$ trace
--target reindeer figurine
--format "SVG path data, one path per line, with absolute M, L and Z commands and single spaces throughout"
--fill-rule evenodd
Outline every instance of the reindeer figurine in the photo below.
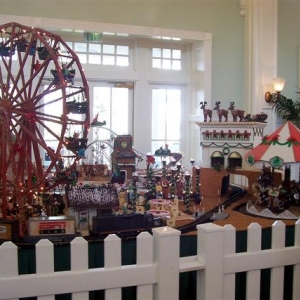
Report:
M 219 122 L 222 122 L 222 117 L 224 117 L 226 123 L 228 120 L 228 110 L 224 109 L 220 109 L 221 102 L 219 101 L 218 100 L 215 104 L 215 106 L 214 110 L 217 110 L 217 113 L 219 118 Z
M 207 117 L 209 117 L 209 122 L 213 121 L 212 120 L 212 111 L 211 109 L 207 109 L 204 107 L 208 104 L 207 103 L 205 100 L 204 102 L 200 102 L 200 109 L 204 110 L 203 111 L 204 118 L 204 122 L 207 122 Z
M 235 107 L 234 102 L 230 102 L 230 106 L 229 106 L 228 110 L 230 110 L 233 118 L 233 122 L 237 122 L 238 117 L 239 118 L 239 122 L 240 122 L 244 120 L 244 116 L 245 112 L 244 110 L 236 110 Z

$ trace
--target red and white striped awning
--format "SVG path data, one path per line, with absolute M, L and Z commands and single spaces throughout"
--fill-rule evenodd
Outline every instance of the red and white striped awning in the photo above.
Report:
M 292 122 L 288 121 L 282 125 L 274 132 L 271 135 L 263 137 L 262 142 L 246 154 L 246 159 L 249 164 L 253 164 L 256 162 L 270 162 L 272 166 L 276 168 L 280 168 L 284 164 L 300 162 L 300 131 Z

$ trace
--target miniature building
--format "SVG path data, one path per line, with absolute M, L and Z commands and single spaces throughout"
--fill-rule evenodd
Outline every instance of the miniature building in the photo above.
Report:
M 202 167 L 207 168 L 213 167 L 216 168 L 220 167 L 229 169 L 236 168 L 240 168 L 251 171 L 252 167 L 246 163 L 245 158 L 246 153 L 260 143 L 263 136 L 263 133 L 266 123 L 260 122 L 195 122 L 200 128 L 200 145 L 203 149 L 202 158 Z
M 120 135 L 115 138 L 114 145 L 114 150 L 111 155 L 112 161 L 112 171 L 116 171 L 117 170 L 122 171 L 122 170 L 126 171 L 127 176 L 127 180 L 132 178 L 132 174 L 135 170 L 135 163 L 136 155 L 132 147 L 132 136 L 130 135 Z

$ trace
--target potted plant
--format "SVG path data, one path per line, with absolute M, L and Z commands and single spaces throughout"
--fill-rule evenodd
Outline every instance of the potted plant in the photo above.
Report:
M 298 100 L 294 101 L 291 99 L 289 99 L 284 96 L 280 94 L 280 97 L 274 99 L 273 104 L 273 108 L 276 112 L 278 116 L 287 121 L 291 121 L 294 125 L 300 128 L 300 103 Z

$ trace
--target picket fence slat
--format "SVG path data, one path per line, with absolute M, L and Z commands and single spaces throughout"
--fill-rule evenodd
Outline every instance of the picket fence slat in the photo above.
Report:
M 154 262 L 157 266 L 157 283 L 154 287 L 154 298 L 163 300 L 164 299 L 179 299 L 179 278 L 180 236 L 180 231 L 170 227 L 160 227 L 158 228 L 153 228 L 154 248 Z
M 0 246 L 0 278 L 3 277 L 13 277 L 18 276 L 18 264 L 17 255 L 18 249 L 16 245 L 11 242 L 7 242 Z M 12 297 L 10 300 L 17 300 L 17 298 L 13 299 Z M 0 293 L 0 298 L 1 296 L 1 291 Z
M 300 278 L 300 262 L 297 262 L 299 263 L 294 265 L 293 282 L 293 299 L 300 299 L 300 284 L 299 286 Z M 300 220 L 298 219 L 295 224 L 295 231 L 294 238 L 295 236 L 294 246 L 296 247 L 300 247 Z
M 149 233 L 147 232 L 143 232 L 138 235 L 137 240 L 137 250 L 136 257 L 137 265 L 141 266 L 142 265 L 149 265 L 153 264 L 154 260 L 154 245 L 153 236 Z M 153 299 L 153 292 L 154 294 L 152 282 L 151 284 L 143 285 L 138 285 L 137 288 L 137 300 L 149 300 Z
M 52 273 L 54 273 L 54 254 L 53 243 L 46 239 L 41 239 L 36 245 L 36 271 L 37 275 L 47 274 Z
M 46 239 L 41 239 L 36 245 L 36 274 L 38 275 L 49 274 L 53 274 L 54 276 L 54 247 L 53 243 Z M 55 295 L 45 295 L 47 296 L 42 296 L 38 297 L 38 300 L 55 300 Z M 49 283 L 47 285 L 44 281 L 43 284 L 39 285 L 38 288 L 39 289 L 38 294 L 41 294 L 43 290 L 47 290 Z
M 197 288 L 198 286 L 197 295 L 198 299 L 222 299 L 223 285 L 223 271 L 224 261 L 223 263 L 224 255 L 224 247 L 223 249 L 224 241 L 224 228 L 220 226 L 211 223 L 201 225 L 197 225 L 198 235 L 198 251 L 197 249 L 198 260 L 205 262 L 205 269 L 199 272 L 197 278 Z M 210 288 L 212 286 L 215 288 Z
M 137 251 L 136 256 L 137 254 L 137 263 L 138 265 L 149 264 L 153 263 L 154 256 L 153 241 L 153 236 L 149 233 L 147 232 L 143 232 L 138 235 L 137 240 Z
M 113 234 L 111 234 L 105 239 L 104 250 L 104 269 L 107 270 L 121 267 L 121 240 L 117 235 Z M 122 295 L 122 291 L 121 288 L 116 288 L 114 289 L 106 289 L 105 292 L 105 299 L 108 300 L 121 300 Z M 118 278 L 117 276 L 116 279 Z
M 260 294 L 260 290 L 255 287 L 261 286 L 260 285 L 260 280 L 261 274 L 260 270 L 251 270 L 247 272 L 246 282 L 247 280 L 246 287 L 246 299 L 259 299 Z M 257 223 L 253 223 L 248 227 L 247 244 L 247 252 L 250 253 L 256 252 L 261 250 L 261 226 Z
M 270 299 L 283 299 L 285 275 L 284 266 L 294 266 L 293 283 L 293 300 L 300 299 L 300 289 L 298 283 L 300 279 L 300 221 L 295 222 L 294 246 L 285 247 L 286 225 L 280 221 L 276 221 L 272 227 L 272 242 L 271 249 L 261 250 L 262 229 L 257 223 L 253 223 L 248 227 L 247 236 L 247 252 L 236 253 L 236 229 L 231 225 L 221 226 L 211 223 L 197 225 L 197 255 L 185 257 L 180 257 L 179 247 L 180 243 L 180 231 L 169 227 L 153 228 L 153 235 L 146 232 L 142 233 L 137 237 L 136 252 L 136 264 L 121 266 L 121 251 L 122 241 L 115 235 L 108 236 L 104 242 L 104 268 L 88 269 L 88 242 L 80 237 L 74 239 L 70 244 L 71 258 L 71 271 L 54 272 L 54 246 L 49 240 L 41 240 L 36 245 L 36 274 L 18 275 L 18 247 L 11 242 L 4 242 L 0 247 L 0 300 L 9 300 L 36 296 L 38 300 L 55 300 L 55 295 L 68 293 L 72 293 L 72 300 L 89 300 L 89 291 L 105 290 L 105 300 L 117 300 L 122 298 L 122 287 L 137 286 L 137 300 L 166 299 L 179 299 L 179 273 L 197 271 L 197 300 L 230 299 L 235 299 L 235 279 L 236 273 L 247 272 L 246 287 L 246 299 L 259 299 L 261 291 L 260 280 L 262 269 L 271 268 Z
M 271 269 L 271 279 L 270 281 L 271 291 L 270 295 L 271 299 L 283 299 L 284 289 L 283 290 L 283 285 L 280 283 L 284 282 L 284 267 L 282 266 L 280 267 L 276 267 Z M 285 246 L 285 224 L 281 221 L 277 221 L 273 224 L 272 229 L 272 244 L 271 248 L 274 249 L 283 249 Z
M 0 272 L 1 277 L 13 277 L 18 275 L 18 258 L 17 260 L 18 254 L 17 255 L 18 250 L 18 247 L 14 244 L 11 242 L 4 242 L 0 247 Z
M 224 228 L 225 232 L 224 245 L 224 254 L 225 256 L 230 255 L 232 255 L 236 253 L 236 229 L 231 225 L 225 225 Z M 235 276 L 236 278 L 235 273 L 227 274 L 224 273 L 223 294 L 223 299 L 234 299 L 235 293 L 235 280 L 236 282 Z
M 72 240 L 70 244 L 71 246 L 71 270 L 74 271 L 80 271 L 84 270 L 87 271 L 88 269 L 88 243 L 84 238 L 80 237 L 76 237 L 76 238 Z M 89 298 L 89 291 L 85 292 L 72 293 L 72 300 L 88 300 Z

